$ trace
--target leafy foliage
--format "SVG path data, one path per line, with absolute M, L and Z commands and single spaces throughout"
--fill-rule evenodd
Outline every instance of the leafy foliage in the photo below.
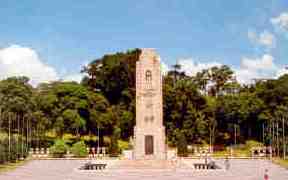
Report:
M 183 132 L 179 131 L 176 133 L 177 143 L 177 153 L 179 156 L 183 156 L 184 157 L 188 155 L 187 144 L 186 138 Z
M 109 149 L 109 153 L 113 156 L 117 156 L 120 152 L 119 144 L 118 143 L 119 138 L 120 140 L 121 129 L 119 128 L 115 128 L 112 135 L 111 140 L 111 141 Z
M 67 144 L 66 144 L 64 140 L 60 139 L 57 139 L 52 147 L 50 147 L 50 150 L 51 154 L 55 157 L 64 157 L 64 156 L 67 152 L 69 148 Z
M 140 48 L 124 52 L 106 55 L 93 61 L 82 70 L 86 75 L 81 84 L 74 82 L 63 82 L 59 81 L 42 84 L 35 88 L 30 85 L 28 77 L 11 77 L 0 81 L 0 131 L 7 135 L 9 131 L 12 136 L 29 138 L 29 147 L 48 146 L 46 142 L 49 138 L 47 134 L 56 134 L 56 138 L 61 138 L 65 133 L 75 137 L 75 141 L 79 141 L 83 137 L 97 136 L 100 146 L 105 146 L 104 137 L 111 137 L 110 152 L 117 155 L 120 151 L 118 140 L 128 141 L 133 135 L 133 129 L 135 125 L 135 83 L 136 63 L 141 52 Z M 238 144 L 250 139 L 258 141 L 275 146 L 275 141 L 271 134 L 272 129 L 284 122 L 285 130 L 288 128 L 288 74 L 274 80 L 260 81 L 249 86 L 241 85 L 235 80 L 233 71 L 227 66 L 213 67 L 199 72 L 194 76 L 189 76 L 182 72 L 180 64 L 175 64 L 173 69 L 163 76 L 163 112 L 168 144 L 179 148 L 185 146 L 183 144 L 208 144 L 208 143 L 229 145 L 233 143 L 235 134 Z M 55 154 L 66 152 L 66 146 L 61 142 L 54 143 Z M 0 142 L 0 148 L 3 153 L 8 153 L 5 149 L 6 140 Z M 277 130 L 279 136 L 284 131 L 282 127 Z M 90 146 L 95 146 L 95 141 L 87 143 Z M 185 148 L 179 152 L 185 154 Z M 279 137 L 281 142 L 284 137 Z
M 74 156 L 79 157 L 86 157 L 88 155 L 87 148 L 84 142 L 83 141 L 79 141 L 79 142 L 73 144 L 72 148 L 71 146 L 71 151 Z

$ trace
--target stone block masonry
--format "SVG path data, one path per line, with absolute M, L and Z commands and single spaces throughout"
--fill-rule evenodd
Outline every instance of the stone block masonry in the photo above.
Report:
M 134 159 L 150 159 L 161 160 L 166 159 L 165 130 L 165 128 L 163 125 L 163 108 L 162 85 L 162 78 L 160 66 L 160 57 L 156 53 L 154 49 L 142 49 L 141 55 L 139 60 L 136 65 L 136 125 L 134 128 L 134 135 L 135 139 L 134 148 Z

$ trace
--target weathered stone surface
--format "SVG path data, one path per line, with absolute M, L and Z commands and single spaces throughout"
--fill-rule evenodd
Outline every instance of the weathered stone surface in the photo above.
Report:
M 153 49 L 142 49 L 142 54 L 141 52 L 140 58 L 136 65 L 136 125 L 134 129 L 135 142 L 134 153 L 134 159 L 166 159 L 165 133 L 165 129 L 163 125 L 162 85 L 162 78 L 160 66 L 160 58 Z
M 138 160 L 136 161 L 125 161 L 113 160 L 107 161 L 108 165 L 106 170 L 99 170 L 88 172 L 84 172 L 77 169 L 87 162 L 87 160 L 34 160 L 12 171 L 4 173 L 0 173 L 0 179 L 3 180 L 112 180 L 160 180 L 173 180 L 177 179 L 186 180 L 194 180 L 192 179 L 202 180 L 262 180 L 264 176 L 265 169 L 269 169 L 269 179 L 276 180 L 284 180 L 288 179 L 288 170 L 271 163 L 271 161 L 265 160 L 231 160 L 231 168 L 227 171 L 223 169 L 217 170 L 193 170 L 192 167 L 194 162 L 198 160 L 179 160 L 176 165 L 167 166 L 167 162 L 160 160 L 159 162 Z M 223 166 L 224 164 L 224 160 L 217 160 L 216 163 Z

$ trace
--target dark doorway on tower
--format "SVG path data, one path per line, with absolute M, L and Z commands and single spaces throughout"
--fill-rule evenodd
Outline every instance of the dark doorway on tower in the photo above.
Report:
M 145 138 L 145 154 L 148 155 L 153 155 L 154 151 L 154 150 L 153 143 L 154 145 L 153 140 L 153 136 L 151 135 L 146 135 Z

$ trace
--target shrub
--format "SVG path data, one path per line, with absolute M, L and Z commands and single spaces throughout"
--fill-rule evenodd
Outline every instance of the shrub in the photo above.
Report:
M 26 158 L 28 155 L 27 149 L 27 145 L 24 141 L 23 137 L 16 135 L 11 135 L 10 144 L 10 152 L 9 149 L 9 141 L 8 137 L 9 136 L 0 138 L 0 164 L 2 164 L 8 162 L 16 162 L 16 161 L 21 159 L 22 158 Z
M 184 157 L 188 155 L 187 144 L 187 142 L 186 137 L 184 133 L 180 131 L 178 131 L 176 135 L 177 141 L 176 143 L 177 147 L 177 153 L 179 156 L 183 156 Z
M 7 155 L 8 157 L 7 151 L 7 147 L 6 149 L 7 145 L 6 147 L 5 144 L 0 141 L 0 164 L 4 164 L 7 160 Z
M 118 141 L 120 139 L 121 129 L 119 128 L 115 128 L 112 135 L 111 139 L 110 148 L 109 146 L 109 151 L 111 156 L 117 156 L 120 152 Z
M 257 141 L 251 140 L 247 140 L 245 145 L 246 147 L 246 149 L 250 150 L 251 148 L 256 147 L 263 147 L 263 143 Z
M 63 156 L 67 153 L 68 147 L 68 146 L 65 142 L 64 140 L 60 139 L 59 139 L 55 141 L 53 146 L 51 148 L 50 146 L 50 151 L 54 158 L 55 157 L 65 157 Z
M 118 144 L 120 152 L 121 151 L 125 150 L 129 150 L 133 149 L 132 144 L 128 141 L 118 140 Z
M 77 157 L 86 157 L 88 155 L 87 148 L 84 142 L 85 141 L 80 141 L 78 142 L 73 144 L 72 148 L 71 149 L 72 154 Z

